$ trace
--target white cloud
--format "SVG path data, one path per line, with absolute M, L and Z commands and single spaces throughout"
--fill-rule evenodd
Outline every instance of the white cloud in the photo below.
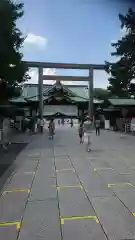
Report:
M 38 70 L 33 68 L 34 69 L 30 69 L 29 72 L 29 74 L 31 78 L 28 82 L 29 83 L 33 83 L 37 84 L 38 82 Z M 77 82 L 69 81 L 60 81 L 64 84 L 69 85 L 76 85 L 74 84 L 79 85 L 87 85 L 87 82 L 82 82 L 78 81 L 80 82 L 75 81 Z M 56 69 L 47 68 L 43 70 L 43 74 L 46 75 L 56 75 Z M 56 82 L 53 80 L 44 80 L 44 82 L 43 80 L 44 84 L 53 84 Z
M 43 75 L 56 75 L 56 69 L 54 68 L 47 68 L 43 70 Z
M 109 49 L 109 54 L 110 56 L 113 51 L 114 51 L 114 46 L 113 48 L 111 44 L 118 42 L 115 40 L 111 40 L 109 44 L 108 51 Z
M 47 46 L 48 40 L 48 39 L 41 36 L 36 35 L 32 33 L 29 33 L 26 38 L 24 42 L 25 46 L 26 44 L 30 45 L 34 45 L 41 48 L 45 48 Z
M 117 43 L 117 40 L 111 40 L 111 44 L 116 43 Z
M 120 29 L 120 36 L 119 36 L 115 39 L 110 41 L 110 45 L 114 43 L 117 43 L 119 39 L 120 40 L 127 32 L 127 30 L 124 26 L 123 29 Z M 112 47 L 112 46 L 111 45 L 111 47 Z
M 38 70 L 33 68 L 34 69 L 30 69 L 29 72 L 29 74 L 31 78 L 28 82 L 31 83 L 38 83 Z M 56 75 L 56 69 L 47 68 L 43 70 L 43 74 L 46 75 Z M 53 81 L 48 80 L 44 80 L 44 84 L 52 84 L 56 81 L 51 80 Z
M 126 27 L 122 27 L 124 28 L 120 29 L 120 32 L 122 36 L 126 34 L 127 32 L 127 28 Z
M 132 78 L 131 83 L 134 83 L 135 85 L 135 79 L 133 79 Z

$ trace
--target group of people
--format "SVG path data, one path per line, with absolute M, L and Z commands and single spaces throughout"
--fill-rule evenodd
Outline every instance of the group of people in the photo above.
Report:
M 89 117 L 87 117 L 85 121 L 80 123 L 79 130 L 79 131 L 80 144 L 82 144 L 84 140 L 84 132 L 87 138 L 87 150 L 88 152 L 91 151 L 91 134 L 92 130 L 94 127 L 94 125 L 91 118 Z M 96 135 L 100 135 L 100 119 L 96 119 L 95 122 Z
M 93 128 L 94 130 L 94 126 L 95 124 L 96 134 L 96 135 L 100 135 L 100 119 L 96 119 L 93 124 L 93 122 L 92 119 L 90 117 L 86 117 L 85 121 L 82 121 L 79 126 L 79 133 L 80 143 L 81 145 L 84 141 L 84 132 L 87 139 L 87 150 L 88 152 L 91 151 L 91 135 Z M 53 140 L 55 133 L 55 123 L 53 119 L 51 119 L 48 126 L 49 138 Z M 73 124 L 72 121 L 71 124 Z

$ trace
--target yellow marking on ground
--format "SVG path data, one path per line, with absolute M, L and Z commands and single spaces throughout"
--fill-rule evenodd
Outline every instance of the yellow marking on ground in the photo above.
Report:
M 120 175 L 132 175 L 134 173 L 128 172 L 124 172 L 126 173 L 122 172 L 123 173 L 119 172 Z
M 83 189 L 83 186 L 81 185 L 72 185 L 70 186 L 58 186 L 57 189 L 58 190 L 70 188 L 79 188 Z
M 40 154 L 31 154 L 27 155 L 28 157 L 39 158 L 40 156 Z
M 19 230 L 21 225 L 21 222 L 2 222 L 4 223 L 0 223 L 0 227 L 4 227 L 16 225 L 16 230 Z
M 113 186 L 132 186 L 133 188 L 133 185 L 131 183 L 127 182 L 123 182 L 123 183 L 109 184 L 108 183 L 108 188 L 112 187 Z
M 31 174 L 35 175 L 35 172 L 24 172 L 24 174 L 25 174 L 28 175 L 26 174 L 31 175 Z
M 102 170 L 115 170 L 112 168 L 94 168 L 94 172 L 96 172 Z
M 68 168 L 70 169 L 64 169 L 56 170 L 56 172 L 68 171 L 72 171 L 75 172 L 75 170 L 71 168 L 72 169 Z
M 23 174 L 30 175 L 35 175 L 35 172 L 23 172 L 19 171 L 21 172 L 16 172 L 15 175 Z
M 8 193 L 21 192 L 25 192 L 30 193 L 30 190 L 28 189 L 10 189 L 12 190 L 7 190 L 2 193 L 2 197 L 3 196 Z
M 98 224 L 99 222 L 99 221 L 97 217 L 95 216 L 74 216 L 72 217 L 61 217 L 61 224 L 63 225 L 66 220 L 68 221 L 69 220 L 81 220 L 90 219 L 95 220 Z
M 132 212 L 132 215 L 135 216 L 135 212 Z

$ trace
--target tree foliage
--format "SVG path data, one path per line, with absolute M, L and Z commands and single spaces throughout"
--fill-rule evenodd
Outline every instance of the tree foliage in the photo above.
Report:
M 0 101 L 6 100 L 10 98 L 16 94 L 16 90 L 18 86 L 19 85 L 28 79 L 29 77 L 27 72 L 28 70 L 22 61 L 23 55 L 20 51 L 22 46 L 23 46 L 24 38 L 21 32 L 17 27 L 16 23 L 18 19 L 20 19 L 23 15 L 24 14 L 23 9 L 23 4 L 20 4 L 14 3 L 10 0 L 0 0 Z
M 117 96 L 122 97 L 129 97 L 133 91 L 132 90 L 131 84 L 131 80 L 135 78 L 135 12 L 131 9 L 129 9 L 127 14 L 125 15 L 119 14 L 119 18 L 121 23 L 121 28 L 123 29 L 124 27 L 125 31 L 125 35 L 116 43 L 112 43 L 111 45 L 115 48 L 115 53 L 114 51 L 111 55 L 118 57 L 120 59 L 115 63 L 113 63 L 105 62 L 106 66 L 106 71 L 110 74 L 109 81 L 109 85 L 108 89 L 114 94 Z
M 100 100 L 105 100 L 109 98 L 110 96 L 111 98 L 111 94 L 110 91 L 106 90 L 108 89 L 98 88 L 94 88 L 94 92 L 93 95 L 94 93 L 94 98 L 96 98 Z

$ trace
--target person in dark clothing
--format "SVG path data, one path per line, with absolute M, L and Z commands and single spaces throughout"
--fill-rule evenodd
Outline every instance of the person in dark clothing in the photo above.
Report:
M 99 137 L 100 133 L 100 121 L 101 120 L 97 119 L 95 121 L 96 135 L 98 135 Z
M 49 138 L 53 140 L 55 132 L 55 124 L 52 118 L 51 121 L 50 120 L 48 128 L 49 130 Z
M 71 129 L 73 126 L 73 121 L 72 118 L 70 123 Z
M 81 123 L 79 127 L 79 132 L 80 144 L 84 143 L 83 142 L 84 130 L 83 123 Z
M 63 126 L 65 122 L 63 118 L 62 118 L 61 123 Z

